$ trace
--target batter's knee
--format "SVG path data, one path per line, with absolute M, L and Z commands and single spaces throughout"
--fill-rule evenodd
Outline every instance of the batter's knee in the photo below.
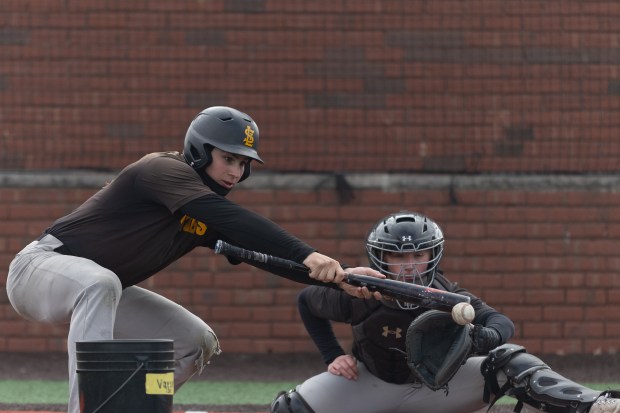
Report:
M 221 350 L 218 338 L 217 337 L 211 328 L 207 326 L 206 330 L 203 332 L 200 343 L 200 347 L 199 356 L 196 362 L 196 367 L 199 375 L 204 368 L 209 362 L 212 356 L 221 354 Z
M 113 272 L 102 268 L 100 271 L 88 273 L 88 279 L 90 283 L 83 291 L 86 296 L 98 296 L 103 297 L 103 302 L 115 307 L 120 299 L 122 292 L 122 285 L 117 275 Z
M 271 405 L 270 413 L 314 413 L 314 411 L 303 398 L 295 389 L 292 389 L 287 392 L 283 391 L 277 394 Z
M 218 339 L 209 326 L 203 323 L 200 329 L 193 328 L 183 336 L 179 336 L 175 338 L 175 355 L 176 359 L 175 368 L 175 389 L 179 388 L 193 376 L 196 374 L 200 375 L 213 356 L 221 353 Z

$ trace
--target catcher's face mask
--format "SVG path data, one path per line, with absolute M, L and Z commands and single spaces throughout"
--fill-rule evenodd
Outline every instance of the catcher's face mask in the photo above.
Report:
M 366 244 L 366 249 L 370 267 L 379 271 L 390 278 L 429 287 L 433 283 L 436 271 L 443 254 L 444 235 L 439 226 L 431 219 L 419 213 L 407 211 L 402 211 L 388 215 L 379 220 L 367 235 Z M 401 302 L 397 305 L 403 309 L 414 309 L 418 306 L 415 306 Z M 394 261 L 390 261 L 393 257 Z
M 404 282 L 425 286 L 430 286 L 433 281 L 436 268 L 441 257 L 440 253 L 433 257 L 434 252 L 431 248 L 417 251 L 408 251 L 398 252 L 391 250 L 385 250 L 379 249 L 375 256 L 375 265 L 380 268 L 382 273 L 392 279 Z M 402 309 L 410 310 L 418 308 L 418 306 L 398 300 L 396 300 L 397 305 Z
M 430 250 L 422 250 L 424 251 L 406 252 L 401 253 L 386 251 L 382 253 L 382 263 L 385 269 L 385 273 L 391 278 L 401 281 L 422 285 L 424 282 L 425 276 L 428 272 L 427 270 L 433 263 Z

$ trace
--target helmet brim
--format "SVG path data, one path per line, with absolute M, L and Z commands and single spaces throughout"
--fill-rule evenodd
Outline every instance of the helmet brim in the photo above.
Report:
M 231 153 L 248 157 L 264 165 L 264 162 L 259 156 L 255 149 L 249 148 L 243 148 L 236 145 L 228 145 L 219 143 L 216 145 L 211 144 L 217 148 L 223 151 Z

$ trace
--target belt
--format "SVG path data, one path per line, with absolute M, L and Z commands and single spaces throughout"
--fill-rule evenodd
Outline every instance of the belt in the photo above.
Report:
M 64 255 L 73 255 L 69 249 L 65 244 L 62 244 L 62 245 L 54 249 L 53 251 Z M 36 242 L 42 240 L 45 236 L 50 235 L 50 234 L 44 232 L 36 238 Z

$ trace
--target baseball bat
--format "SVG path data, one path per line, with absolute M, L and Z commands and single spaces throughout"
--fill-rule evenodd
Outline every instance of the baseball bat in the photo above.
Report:
M 453 307 L 459 303 L 470 303 L 470 297 L 459 294 L 424 286 L 388 279 L 382 279 L 364 275 L 347 273 L 344 281 L 353 286 L 364 287 L 373 292 L 377 291 L 390 297 L 422 307 L 451 313 Z M 215 246 L 215 253 L 234 257 L 246 261 L 251 261 L 269 264 L 283 268 L 309 272 L 308 267 L 293 261 L 246 249 L 235 246 L 218 239 Z

